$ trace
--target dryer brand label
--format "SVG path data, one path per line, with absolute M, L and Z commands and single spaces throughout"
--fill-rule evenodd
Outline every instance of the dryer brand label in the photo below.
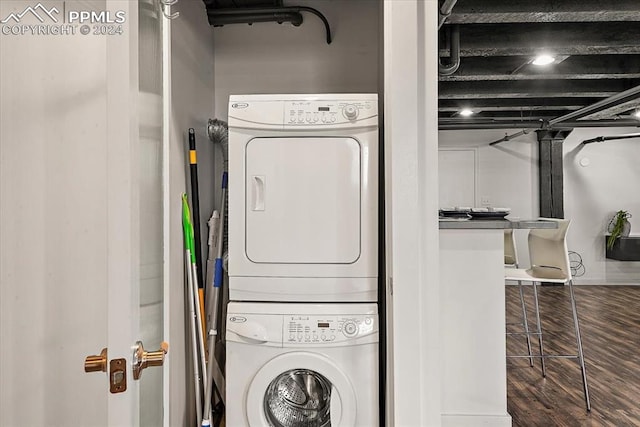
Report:
M 229 318 L 229 321 L 235 323 L 243 323 L 247 321 L 248 320 L 244 317 L 240 316 L 233 316 Z
M 233 103 L 231 106 L 236 109 L 243 109 L 248 107 L 250 105 L 247 103 Z

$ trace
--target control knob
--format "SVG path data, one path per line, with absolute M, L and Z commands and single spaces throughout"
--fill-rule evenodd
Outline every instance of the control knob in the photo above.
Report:
M 358 327 L 356 323 L 352 321 L 348 321 L 344 323 L 343 328 L 343 332 L 345 336 L 350 337 L 357 335 L 358 331 Z
M 358 116 L 359 112 L 358 107 L 352 104 L 347 104 L 343 109 L 343 113 L 346 118 L 350 120 L 355 120 Z

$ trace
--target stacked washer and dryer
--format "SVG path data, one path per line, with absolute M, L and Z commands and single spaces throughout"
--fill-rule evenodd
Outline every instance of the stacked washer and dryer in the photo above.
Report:
M 378 107 L 376 94 L 258 95 L 231 96 L 229 106 L 229 304 L 227 308 L 226 405 L 226 425 L 230 427 L 324 427 L 378 426 L 379 422 L 378 353 Z

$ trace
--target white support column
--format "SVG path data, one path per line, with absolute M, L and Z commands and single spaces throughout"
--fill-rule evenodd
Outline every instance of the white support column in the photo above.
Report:
M 438 2 L 434 0 L 384 0 L 384 114 L 386 167 L 388 276 L 393 277 L 393 294 L 389 296 L 390 379 L 389 398 L 391 405 L 386 426 L 440 426 L 440 360 L 438 248 L 437 193 L 437 18 Z

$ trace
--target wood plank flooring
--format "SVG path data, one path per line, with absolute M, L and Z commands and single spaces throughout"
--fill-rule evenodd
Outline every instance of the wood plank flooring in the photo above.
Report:
M 508 410 L 512 417 L 513 427 L 590 426 L 640 427 L 640 286 L 574 286 L 580 323 L 592 409 L 590 413 L 586 411 L 580 369 L 576 359 L 546 359 L 547 376 L 542 378 L 539 359 L 535 360 L 535 366 L 530 368 L 528 359 L 507 359 Z M 568 287 L 560 286 L 538 286 L 545 347 L 545 353 L 576 354 L 576 344 L 571 313 Z M 507 323 L 519 322 L 521 311 L 517 286 L 506 286 Z M 524 336 L 511 335 L 507 337 L 507 353 L 512 354 L 524 354 L 526 348 Z M 534 326 L 532 286 L 525 286 L 525 297 L 527 301 L 530 327 Z M 518 330 L 518 325 L 509 325 L 508 330 Z M 534 355 L 537 348 L 537 340 L 533 338 Z

